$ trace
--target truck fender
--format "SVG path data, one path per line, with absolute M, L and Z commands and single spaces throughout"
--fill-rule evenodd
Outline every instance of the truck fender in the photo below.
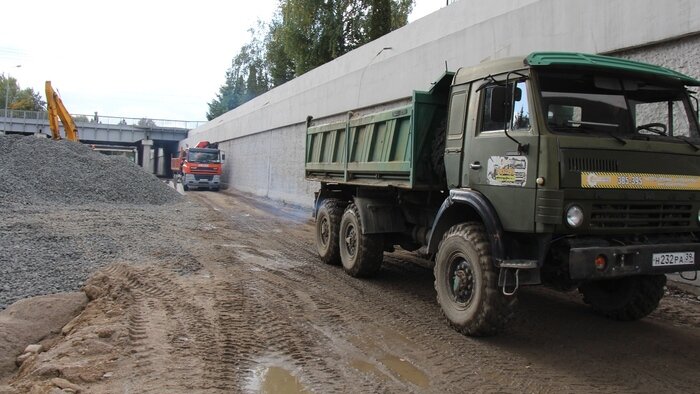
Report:
M 436 253 L 440 242 L 445 232 L 453 225 L 467 221 L 479 221 L 484 225 L 489 236 L 492 250 L 492 256 L 496 262 L 504 260 L 505 256 L 503 242 L 503 229 L 495 209 L 483 195 L 477 191 L 465 189 L 450 190 L 450 195 L 445 200 L 439 210 L 433 224 L 428 243 L 428 253 Z
M 398 206 L 392 201 L 382 199 L 362 197 L 354 197 L 354 202 L 358 209 L 362 226 L 362 234 L 394 233 L 406 231 L 407 227 L 402 213 Z
M 316 218 L 317 213 L 321 206 L 324 200 L 331 198 L 343 200 L 348 201 L 348 198 L 342 192 L 325 188 L 323 188 L 318 191 L 314 193 L 314 204 L 312 213 L 312 217 Z

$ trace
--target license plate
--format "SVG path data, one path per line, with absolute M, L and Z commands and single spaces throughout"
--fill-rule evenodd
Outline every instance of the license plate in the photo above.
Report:
M 695 264 L 695 256 L 694 252 L 671 252 L 669 253 L 656 253 L 652 255 L 652 265 L 657 267 L 660 266 L 667 266 L 682 265 Z

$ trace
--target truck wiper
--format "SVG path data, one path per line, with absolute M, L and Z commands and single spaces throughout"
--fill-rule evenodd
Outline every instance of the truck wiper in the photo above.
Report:
M 595 122 L 581 121 L 577 121 L 569 120 L 566 124 L 585 126 L 594 126 L 611 127 L 618 128 L 620 124 L 605 123 Z M 617 141 L 623 145 L 626 145 L 626 141 L 620 137 L 609 131 L 601 130 L 591 130 L 591 131 L 604 133 Z
M 691 142 L 690 140 L 686 139 L 688 137 L 678 136 L 671 136 L 675 139 L 677 139 L 684 142 L 693 148 L 694 148 L 695 152 L 700 151 L 700 146 L 697 145 Z

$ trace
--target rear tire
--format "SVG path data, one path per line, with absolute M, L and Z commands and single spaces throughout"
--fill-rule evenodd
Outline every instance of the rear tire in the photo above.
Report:
M 504 295 L 498 285 L 498 273 L 492 259 L 490 245 L 486 231 L 481 223 L 471 222 L 453 226 L 444 235 L 438 249 L 434 271 L 437 300 L 450 326 L 460 333 L 471 336 L 487 336 L 496 334 L 511 318 L 517 301 L 517 297 Z
M 625 321 L 631 321 L 638 320 L 652 313 L 657 307 L 664 294 L 664 287 L 666 283 L 666 275 L 649 275 L 645 276 L 634 276 L 617 279 L 588 282 L 580 286 L 579 290 L 584 298 L 584 302 L 591 305 L 595 312 L 614 320 Z
M 339 265 L 341 262 L 339 246 L 339 236 L 340 224 L 343 213 L 344 203 L 337 199 L 327 199 L 322 201 L 316 216 L 316 245 L 319 256 L 324 263 L 332 265 Z
M 342 264 L 345 272 L 354 277 L 368 277 L 373 275 L 380 269 L 383 258 L 383 238 L 382 234 L 363 234 L 363 229 L 358 209 L 355 204 L 350 204 L 346 209 L 342 217 L 340 225 L 339 242 L 340 255 Z

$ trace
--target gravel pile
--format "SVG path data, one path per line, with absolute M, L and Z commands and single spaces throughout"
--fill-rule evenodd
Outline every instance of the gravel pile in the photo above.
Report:
M 100 154 L 83 145 L 67 141 L 54 141 L 32 137 L 0 136 L 0 259 L 0 311 L 19 298 L 78 290 L 90 274 L 100 267 L 115 261 L 146 263 L 165 260 L 178 272 L 186 273 L 192 270 L 193 257 L 177 245 L 184 242 L 181 234 L 196 230 L 205 212 L 159 180 L 124 158 Z
M 48 203 L 81 205 L 95 202 L 149 204 L 164 204 L 181 198 L 179 194 L 152 175 L 146 173 L 138 166 L 122 156 L 109 156 L 94 151 L 85 145 L 64 140 L 58 141 L 42 138 L 0 135 L 0 150 L 2 157 L 0 164 L 0 201 L 4 204 L 16 203 L 28 205 Z

